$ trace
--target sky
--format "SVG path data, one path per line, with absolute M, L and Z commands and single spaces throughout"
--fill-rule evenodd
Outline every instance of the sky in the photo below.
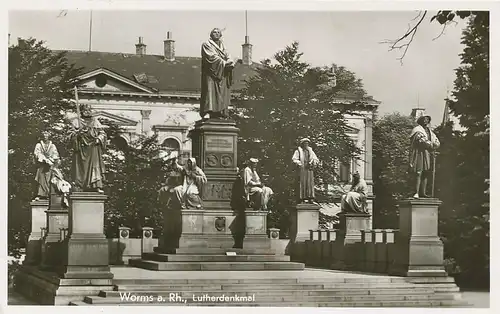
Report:
M 433 12 L 428 12 L 428 18 L 421 25 L 401 65 L 398 59 L 403 51 L 388 52 L 389 45 L 380 42 L 401 36 L 416 15 L 415 11 L 254 11 L 248 10 L 248 34 L 253 45 L 253 60 L 258 61 L 267 58 L 297 40 L 304 60 L 314 66 L 338 64 L 356 73 L 357 77 L 361 78 L 369 95 L 382 102 L 378 109 L 381 114 L 397 111 L 407 115 L 416 107 L 425 108 L 427 113 L 432 116 L 433 124 L 438 125 L 443 118 L 444 99 L 453 88 L 455 70 L 460 64 L 459 55 L 463 49 L 460 36 L 466 23 L 449 24 L 441 36 L 442 26 L 428 21 Z M 234 57 L 240 57 L 245 34 L 245 11 L 151 11 L 104 11 L 94 10 L 92 14 L 92 51 L 134 53 L 139 36 L 143 37 L 149 54 L 163 54 L 163 43 L 167 31 L 171 31 L 175 40 L 176 56 L 199 56 L 201 43 L 207 39 L 212 28 L 217 27 L 224 29 L 223 37 L 226 47 Z M 60 16 L 60 11 L 45 11 L 10 11 L 8 25 L 11 44 L 15 44 L 18 37 L 44 40 L 50 49 L 89 50 L 89 30 L 90 10 L 69 10 L 65 16 Z

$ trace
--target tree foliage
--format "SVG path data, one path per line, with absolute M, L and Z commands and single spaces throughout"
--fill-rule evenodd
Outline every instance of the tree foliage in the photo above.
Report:
M 454 271 L 460 274 L 460 280 L 468 285 L 484 286 L 489 284 L 489 194 L 485 192 L 489 189 L 489 102 L 489 12 L 478 12 L 471 15 L 467 27 L 463 32 L 462 42 L 465 46 L 461 59 L 461 65 L 457 70 L 451 99 L 446 99 L 451 111 L 459 120 L 465 131 L 459 132 L 451 130 L 451 125 L 444 126 L 438 131 L 444 143 L 438 164 L 441 171 L 436 178 L 440 182 L 439 195 L 443 200 L 442 234 L 445 240 L 445 249 Z
M 408 163 L 410 145 L 409 136 L 412 129 L 416 124 L 412 117 L 396 113 L 386 115 L 374 122 L 373 133 L 373 166 L 374 194 L 376 195 L 373 212 L 374 226 L 377 228 L 397 228 L 399 224 L 397 203 L 400 199 L 408 197 L 413 190 L 413 186 L 410 182 L 409 168 Z
M 74 109 L 74 105 L 66 100 L 72 98 L 72 88 L 71 79 L 81 73 L 79 69 L 68 63 L 64 53 L 55 54 L 44 46 L 43 42 L 31 38 L 26 40 L 19 40 L 18 45 L 9 47 L 8 65 L 8 106 L 9 110 L 8 131 L 8 191 L 9 197 L 8 204 L 9 252 L 13 253 L 14 249 L 19 247 L 29 231 L 29 204 L 34 195 L 34 180 L 36 168 L 33 162 L 33 150 L 43 130 L 47 130 L 52 134 L 52 138 L 64 161 L 67 154 L 65 139 L 69 124 L 65 118 L 65 113 Z M 67 162 L 63 166 L 68 167 Z
M 346 161 L 359 156 L 360 150 L 346 134 L 348 125 L 344 115 L 352 109 L 348 105 L 338 106 L 333 105 L 334 100 L 349 98 L 349 102 L 355 101 L 361 102 L 371 98 L 366 95 L 361 80 L 357 79 L 354 74 L 343 67 L 313 67 L 302 61 L 298 43 L 295 42 L 275 54 L 273 60 L 263 60 L 257 70 L 257 74 L 247 80 L 246 88 L 242 89 L 233 116 L 241 130 L 238 145 L 238 156 L 240 163 L 252 156 L 259 158 L 262 176 L 268 178 L 268 183 L 275 192 L 275 200 L 268 227 L 279 227 L 286 234 L 289 222 L 288 208 L 295 204 L 294 188 L 296 172 L 292 164 L 291 159 L 299 138 L 308 137 L 312 141 L 314 149 L 323 166 L 316 172 L 317 183 L 333 182 L 336 171 L 335 165 L 338 160 Z
M 131 228 L 130 237 L 141 237 L 141 227 L 147 226 L 155 228 L 155 232 L 161 231 L 163 205 L 158 201 L 157 192 L 165 180 L 165 162 L 159 158 L 160 147 L 155 136 L 142 137 L 130 143 L 126 149 L 119 149 L 112 141 L 104 156 L 107 169 L 107 179 L 105 191 L 109 197 L 105 209 L 105 230 L 107 237 L 118 237 L 118 227 L 123 226 Z M 119 137 L 120 130 L 112 125 L 107 131 L 109 138 Z

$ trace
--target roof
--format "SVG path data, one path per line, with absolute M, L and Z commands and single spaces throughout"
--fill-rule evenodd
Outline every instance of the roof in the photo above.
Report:
M 194 57 L 176 56 L 175 61 L 166 61 L 163 55 L 141 55 L 126 53 L 121 53 L 90 51 L 59 50 L 54 52 L 65 52 L 68 61 L 83 69 L 83 73 L 87 73 L 100 69 L 105 69 L 120 75 L 144 86 L 151 88 L 159 93 L 186 94 L 186 96 L 201 93 L 201 57 Z M 246 84 L 246 80 L 256 74 L 256 69 L 263 66 L 259 63 L 254 62 L 252 65 L 236 64 L 233 74 L 234 83 L 232 89 L 233 91 L 237 91 L 243 88 Z M 340 93 L 336 98 L 337 103 L 345 104 L 356 103 L 371 106 L 381 103 L 370 97 L 362 98 L 356 95 L 351 95 L 347 93 Z
M 201 57 L 187 57 L 177 56 L 175 61 L 166 61 L 163 55 L 142 55 L 93 51 L 89 52 L 83 51 L 73 51 L 64 51 L 69 62 L 73 63 L 78 67 L 82 67 L 84 73 L 92 71 L 102 67 L 143 85 L 154 89 L 160 92 L 173 92 L 200 93 L 201 89 Z M 233 90 L 238 90 L 244 87 L 246 79 L 256 73 L 255 70 L 260 65 L 256 62 L 249 66 L 238 63 L 235 68 L 233 76 L 234 80 Z

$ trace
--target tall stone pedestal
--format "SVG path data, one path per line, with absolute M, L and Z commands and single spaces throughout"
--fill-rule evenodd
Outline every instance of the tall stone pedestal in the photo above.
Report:
M 190 209 L 182 210 L 182 230 L 179 242 L 179 247 L 205 247 L 232 248 L 234 242 L 230 227 L 236 217 L 230 205 L 233 185 L 237 174 L 237 141 L 238 129 L 233 121 L 210 119 L 197 121 L 194 129 L 189 133 L 192 140 L 192 152 L 198 166 L 203 169 L 208 181 L 201 192 L 203 203 L 203 209 Z
M 30 202 L 31 212 L 31 228 L 30 233 L 27 240 L 26 251 L 26 257 L 23 264 L 28 265 L 39 265 L 41 262 L 41 257 L 42 239 L 43 235 L 42 232 L 42 228 L 46 228 L 47 224 L 46 212 L 48 208 L 49 204 L 48 200 L 41 200 L 37 201 Z
M 395 251 L 394 263 L 389 272 L 394 275 L 409 276 L 448 276 L 444 270 L 443 255 L 443 244 L 438 235 L 438 208 L 441 203 L 439 199 L 409 199 L 400 201 L 399 206 L 400 225 L 398 233 L 395 240 Z
M 310 239 L 310 230 L 317 230 L 319 227 L 319 212 L 320 206 L 316 204 L 302 203 L 292 208 L 292 214 L 291 237 L 292 242 L 303 242 Z
M 70 195 L 69 228 L 69 235 L 66 241 L 66 248 L 64 265 L 61 269 L 60 273 L 63 278 L 94 279 L 112 279 L 114 275 L 110 272 L 109 259 L 108 242 L 104 234 L 104 203 L 108 196 L 93 192 L 75 192 Z
M 50 198 L 50 202 L 48 210 L 46 212 L 46 217 L 47 231 L 43 239 L 42 248 L 42 268 L 48 269 L 57 267 L 63 264 L 64 256 L 63 258 L 64 252 L 63 239 L 61 238 L 62 230 L 68 228 L 68 210 L 62 207 L 62 197 L 53 191 L 52 192 Z
M 250 249 L 263 248 L 270 249 L 271 247 L 271 242 L 267 234 L 267 219 L 268 211 L 256 211 L 252 209 L 247 209 L 245 212 L 245 237 L 243 243 L 243 249 Z
M 319 227 L 319 212 L 320 206 L 316 204 L 303 203 L 297 205 L 291 209 L 292 215 L 292 221 L 290 231 L 290 242 L 287 251 L 290 256 L 292 261 L 303 262 L 306 260 L 306 243 L 310 238 L 310 230 L 317 230 Z

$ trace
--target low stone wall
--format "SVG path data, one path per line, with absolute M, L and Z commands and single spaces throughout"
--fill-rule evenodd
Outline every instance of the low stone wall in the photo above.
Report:
M 344 230 L 334 229 L 332 230 L 310 230 L 310 239 L 305 241 L 294 253 L 294 260 L 303 262 L 308 266 L 313 267 L 343 270 L 359 271 L 373 273 L 388 273 L 396 258 L 394 248 L 394 243 L 396 235 L 399 230 L 389 229 L 360 230 L 361 236 L 360 241 L 346 242 L 346 234 Z
M 399 202 L 399 210 L 400 214 L 399 229 L 371 229 L 369 225 L 369 214 L 357 213 L 341 213 L 340 218 L 340 229 L 329 230 L 309 229 L 309 239 L 300 239 L 293 242 L 289 251 L 292 261 L 301 262 L 310 267 L 318 267 L 332 269 L 357 271 L 373 273 L 381 273 L 409 277 L 443 277 L 447 276 L 444 269 L 443 244 L 438 235 L 438 208 L 441 203 L 438 199 L 407 199 Z

